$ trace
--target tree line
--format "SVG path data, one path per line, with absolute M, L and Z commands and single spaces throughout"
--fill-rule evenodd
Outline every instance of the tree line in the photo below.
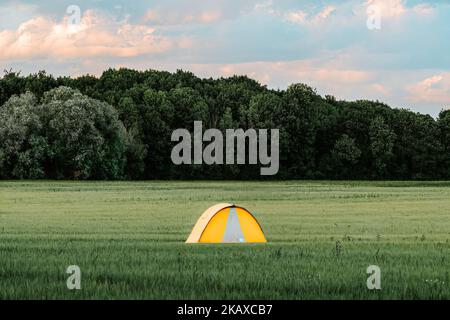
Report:
M 189 72 L 179 70 L 174 73 L 153 70 L 109 69 L 99 77 L 88 75 L 75 78 L 67 77 L 54 77 L 44 72 L 23 76 L 16 72 L 6 71 L 0 82 L 0 178 L 7 179 L 262 179 L 257 165 L 174 165 L 169 158 L 174 144 L 171 140 L 172 131 L 179 128 L 193 129 L 194 121 L 202 121 L 205 129 L 251 128 L 280 129 L 280 162 L 279 173 L 269 179 L 450 179 L 450 111 L 444 109 L 437 118 L 403 109 L 392 108 L 378 101 L 341 101 L 331 96 L 322 97 L 312 88 L 304 84 L 293 84 L 285 90 L 272 90 L 245 76 L 214 79 L 202 79 Z

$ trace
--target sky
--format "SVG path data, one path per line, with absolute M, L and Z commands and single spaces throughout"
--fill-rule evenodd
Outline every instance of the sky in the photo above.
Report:
M 315 88 L 320 95 L 330 94 L 339 99 L 353 100 L 360 99 L 380 100 L 390 105 L 436 116 L 440 110 L 450 108 L 450 0 L 330 0 L 132 0 L 62 0 L 16 1 L 0 0 L 0 68 L 28 74 L 44 70 L 56 76 L 64 75 L 75 76 L 86 74 L 100 75 L 105 69 L 125 67 L 142 70 L 153 69 L 173 71 L 180 69 L 191 71 L 202 77 L 227 77 L 235 74 L 246 75 L 274 89 L 284 89 L 292 83 L 305 83 Z

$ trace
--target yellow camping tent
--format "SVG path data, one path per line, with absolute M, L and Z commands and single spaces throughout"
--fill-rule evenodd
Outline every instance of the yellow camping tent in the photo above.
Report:
M 243 208 L 235 205 L 225 203 L 221 203 L 211 207 L 204 212 L 198 220 L 186 242 L 187 243 L 258 243 L 267 242 L 261 227 L 256 219 L 250 212 Z

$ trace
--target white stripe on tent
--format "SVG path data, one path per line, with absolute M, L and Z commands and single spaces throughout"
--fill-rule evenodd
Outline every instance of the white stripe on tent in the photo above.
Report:
M 244 236 L 239 222 L 237 213 L 235 208 L 231 207 L 230 210 L 229 216 L 227 222 L 225 233 L 223 238 L 223 242 L 228 243 L 230 243 L 245 242 L 245 238 Z

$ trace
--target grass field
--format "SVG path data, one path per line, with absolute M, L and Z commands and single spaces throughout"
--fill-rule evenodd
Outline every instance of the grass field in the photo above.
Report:
M 315 299 L 384 299 L 425 298 L 450 299 L 450 182 L 426 182 L 59 182 L 1 181 L 0 186 L 0 299 L 26 298 L 101 299 Z M 188 245 L 184 243 L 199 215 L 208 207 L 219 202 L 232 202 L 246 207 L 259 219 L 269 243 L 261 245 Z M 366 268 L 373 263 L 382 269 L 381 291 L 369 291 L 366 286 Z M 79 265 L 82 273 L 82 289 L 70 291 L 66 286 L 66 268 L 70 265 Z

